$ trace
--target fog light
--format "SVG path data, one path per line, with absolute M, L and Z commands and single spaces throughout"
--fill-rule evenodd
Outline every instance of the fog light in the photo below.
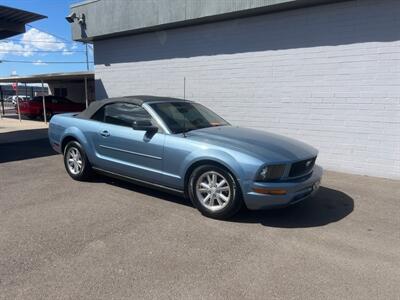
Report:
M 287 194 L 287 191 L 282 189 L 275 189 L 257 188 L 253 188 L 253 191 L 257 193 L 263 194 L 276 195 L 283 195 Z

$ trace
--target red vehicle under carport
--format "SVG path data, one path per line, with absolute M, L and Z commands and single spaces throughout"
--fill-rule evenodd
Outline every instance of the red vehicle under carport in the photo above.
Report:
M 48 94 L 59 97 L 68 97 L 67 100 L 71 98 L 73 106 L 69 105 L 61 105 L 61 108 L 53 109 L 49 103 L 45 105 L 52 115 L 63 112 L 73 112 L 83 110 L 89 103 L 95 99 L 94 88 L 94 75 L 93 71 L 80 71 L 76 72 L 50 73 L 21 76 L 0 77 L 0 83 L 7 83 L 5 84 L 17 83 L 15 91 L 10 94 L 20 95 L 18 96 L 24 95 L 34 97 L 34 95 L 41 97 Z M 28 107 L 22 107 L 23 114 L 31 118 L 35 118 L 39 109 L 36 104 L 32 109 L 30 103 Z M 42 113 L 44 111 L 43 106 L 43 99 L 41 99 L 42 107 L 40 111 Z M 36 88 L 33 92 L 33 83 L 37 87 L 42 87 L 40 88 Z M 47 121 L 47 119 L 40 115 L 40 119 Z M 0 110 L 2 109 L 1 102 L 0 104 Z M 18 109 L 15 110 L 18 114 Z
M 79 112 L 85 109 L 85 104 L 81 103 L 77 103 L 70 100 L 64 97 L 56 96 L 45 96 L 45 103 L 46 115 L 47 119 L 50 119 L 52 115 L 60 113 L 71 112 Z M 21 115 L 25 116 L 32 119 L 39 117 L 43 118 L 43 96 L 39 96 L 32 99 L 33 100 L 19 101 L 19 107 Z

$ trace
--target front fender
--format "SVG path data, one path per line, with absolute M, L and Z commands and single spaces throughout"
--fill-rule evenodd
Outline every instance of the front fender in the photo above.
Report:
M 220 150 L 216 149 L 208 149 L 206 150 L 192 151 L 184 160 L 181 166 L 180 171 L 180 177 L 184 178 L 190 168 L 195 164 L 202 161 L 212 161 L 220 164 L 227 168 L 235 177 L 238 181 L 241 187 L 243 182 L 249 178 L 254 176 L 254 173 L 257 168 L 258 162 L 255 162 L 253 158 L 247 156 L 242 154 L 238 154 L 230 153 Z

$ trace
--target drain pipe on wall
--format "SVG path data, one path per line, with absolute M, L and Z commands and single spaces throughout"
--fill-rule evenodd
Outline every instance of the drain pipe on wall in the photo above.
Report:
M 88 94 L 88 86 L 87 77 L 84 78 L 85 90 L 85 97 L 86 107 L 87 109 L 89 105 Z
M 182 78 L 184 79 L 183 86 L 183 99 L 186 100 L 186 77 Z

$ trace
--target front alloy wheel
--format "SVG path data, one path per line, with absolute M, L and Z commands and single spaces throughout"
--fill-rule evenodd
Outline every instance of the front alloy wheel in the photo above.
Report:
M 220 211 L 228 204 L 231 199 L 231 189 L 226 178 L 222 175 L 214 171 L 209 171 L 202 174 L 198 179 L 196 183 L 196 194 L 201 204 L 211 211 Z
M 242 201 L 240 188 L 232 174 L 226 170 L 217 166 L 211 165 L 204 165 L 195 169 L 191 175 L 189 181 L 189 196 L 196 208 L 204 215 L 212 218 L 221 219 L 226 219 L 232 216 L 238 212 L 242 206 Z

